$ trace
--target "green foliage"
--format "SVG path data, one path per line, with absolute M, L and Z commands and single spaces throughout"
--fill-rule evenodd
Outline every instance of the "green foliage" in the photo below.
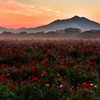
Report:
M 0 100 L 35 100 L 33 99 L 42 100 L 99 100 L 100 98 L 100 66 L 99 62 L 100 58 L 99 54 L 100 54 L 99 49 L 100 51 L 100 43 L 91 41 L 79 40 L 81 41 L 69 40 L 70 41 L 65 40 L 53 41 L 32 41 L 34 40 L 19 41 L 15 40 L 17 41 L 0 41 L 1 44 L 0 49 Z

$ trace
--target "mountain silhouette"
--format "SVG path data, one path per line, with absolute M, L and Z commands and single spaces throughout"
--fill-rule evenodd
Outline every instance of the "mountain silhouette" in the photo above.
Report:
M 66 28 L 78 28 L 82 30 L 83 31 L 89 30 L 93 29 L 98 30 L 100 29 L 100 24 L 90 20 L 84 17 L 81 17 L 75 16 L 69 19 L 61 20 L 57 20 L 47 25 L 35 28 L 34 27 L 34 31 L 38 31 L 36 30 L 41 31 L 51 31 L 62 30 L 60 29 L 64 30 Z
M 82 30 L 80 31 L 85 31 L 94 29 L 95 30 L 100 30 L 100 24 L 94 21 L 88 19 L 84 17 L 75 16 L 69 19 L 57 20 L 56 20 L 50 23 L 49 24 L 34 28 L 26 28 L 12 29 L 8 29 L 0 27 L 0 32 L 6 30 L 4 31 L 8 31 L 16 33 L 24 31 L 29 32 L 27 33 L 34 32 L 38 32 L 42 31 L 46 32 L 50 31 L 63 30 L 67 28 L 78 28 Z

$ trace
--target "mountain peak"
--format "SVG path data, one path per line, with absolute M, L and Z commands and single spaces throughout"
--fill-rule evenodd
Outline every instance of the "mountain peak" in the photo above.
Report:
M 79 19 L 80 17 L 76 15 L 77 16 L 72 17 L 72 19 Z
M 73 17 L 75 18 L 80 18 L 80 17 L 76 15 L 76 16 Z

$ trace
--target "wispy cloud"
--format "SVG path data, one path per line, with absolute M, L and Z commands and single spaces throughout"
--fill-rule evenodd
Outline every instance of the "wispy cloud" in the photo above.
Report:
M 63 13 L 59 11 L 54 11 L 56 14 L 56 16 L 63 16 L 61 15 L 65 16 L 68 14 L 64 13 Z
M 0 0 L 0 11 L 10 13 L 15 13 L 22 14 L 26 16 L 35 16 L 35 15 L 43 12 L 36 10 L 37 8 L 34 6 L 36 5 L 32 5 L 21 3 L 22 2 L 12 1 L 4 1 Z
M 6 1 L 0 0 L 0 25 L 4 26 L 2 27 L 13 28 L 28 27 L 36 27 L 38 26 L 47 24 L 54 20 L 62 18 L 66 18 L 66 16 L 67 14 L 55 9 L 49 6 L 41 6 L 32 4 L 28 4 L 20 2 L 13 0 L 8 0 Z
M 41 8 L 45 10 L 48 11 L 52 11 L 52 10 L 49 6 L 45 6 Z
M 21 14 L 27 16 L 37 16 L 41 14 L 44 14 L 46 16 L 47 14 L 47 17 L 49 13 L 49 16 L 51 12 L 51 16 L 53 14 L 55 16 L 62 16 L 60 15 L 65 16 L 66 14 L 67 13 L 62 13 L 59 11 L 54 11 L 51 7 L 47 6 L 40 7 L 40 6 L 35 5 L 27 4 L 13 0 L 6 1 L 0 0 L 0 12 L 12 13 L 16 13 Z

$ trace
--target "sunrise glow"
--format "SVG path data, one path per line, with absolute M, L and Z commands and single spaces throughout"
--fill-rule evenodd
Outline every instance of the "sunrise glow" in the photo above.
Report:
M 100 23 L 100 1 L 98 0 L 90 0 L 86 1 L 82 0 L 63 0 L 30 0 L 0 0 L 0 27 L 13 28 L 18 28 L 25 27 L 27 28 L 31 27 L 35 27 L 47 24 L 55 20 L 60 19 L 65 19 L 70 18 L 76 15 L 81 16 L 83 16 L 92 20 L 96 21 L 96 22 Z

